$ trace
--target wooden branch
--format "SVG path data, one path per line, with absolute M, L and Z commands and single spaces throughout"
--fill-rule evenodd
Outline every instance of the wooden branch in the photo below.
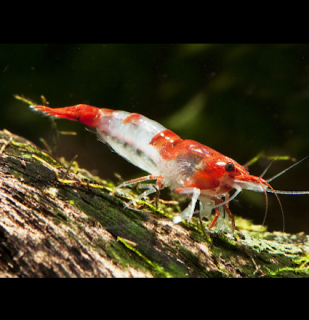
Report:
M 198 221 L 194 218 L 192 223 L 173 224 L 166 206 L 159 210 L 148 204 L 140 210 L 130 210 L 123 205 L 124 198 L 111 194 L 112 189 L 107 183 L 94 177 L 88 171 L 80 169 L 75 173 L 71 172 L 64 178 L 66 170 L 61 163 L 25 139 L 3 130 L 0 135 L 0 277 L 7 277 L 308 277 L 308 236 L 301 235 L 258 233 L 261 238 L 272 238 L 273 240 L 260 239 L 243 230 L 236 233 L 236 238 L 232 238 L 222 233 L 211 232 L 204 235 L 200 230 Z M 99 181 L 101 186 L 95 186 Z

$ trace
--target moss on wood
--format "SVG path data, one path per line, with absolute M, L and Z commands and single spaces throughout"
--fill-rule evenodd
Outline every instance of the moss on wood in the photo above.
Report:
M 293 235 L 268 232 L 246 221 L 238 220 L 235 225 L 240 227 L 234 237 L 221 233 L 209 232 L 206 239 L 200 229 L 198 221 L 193 217 L 192 223 L 173 224 L 171 218 L 176 207 L 168 204 L 161 204 L 158 209 L 148 201 L 140 201 L 138 211 L 123 206 L 128 197 L 113 193 L 112 184 L 91 175 L 88 171 L 75 167 L 65 176 L 67 172 L 65 165 L 25 139 L 3 130 L 0 135 L 0 277 L 7 277 L 308 277 L 308 249 L 309 245 L 308 236 L 303 234 Z

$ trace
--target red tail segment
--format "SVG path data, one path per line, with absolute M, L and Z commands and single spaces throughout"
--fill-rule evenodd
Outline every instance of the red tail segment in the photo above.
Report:
M 58 118 L 65 118 L 70 120 L 77 121 L 90 126 L 95 127 L 97 126 L 98 119 L 100 118 L 100 109 L 95 107 L 90 106 L 88 105 L 80 104 L 78 105 L 61 108 L 48 108 L 50 107 L 40 105 L 32 106 L 33 109 L 43 112 L 49 115 L 55 116 Z

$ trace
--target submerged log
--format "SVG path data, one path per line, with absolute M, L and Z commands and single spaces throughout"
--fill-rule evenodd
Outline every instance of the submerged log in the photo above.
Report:
M 309 239 L 305 234 L 293 235 L 284 233 L 250 232 L 243 229 L 235 233 L 235 237 L 219 232 L 202 232 L 197 219 L 193 218 L 191 223 L 173 224 L 171 217 L 174 209 L 167 204 L 157 209 L 148 201 L 140 201 L 141 207 L 137 210 L 127 208 L 124 203 L 128 197 L 113 193 L 113 186 L 105 181 L 93 176 L 86 170 L 78 169 L 68 172 L 63 164 L 24 138 L 3 130 L 0 134 L 0 277 L 240 277 L 309 277 L 308 260 Z

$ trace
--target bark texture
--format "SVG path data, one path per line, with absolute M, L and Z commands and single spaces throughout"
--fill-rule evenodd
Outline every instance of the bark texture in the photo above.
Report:
M 251 232 L 255 227 L 248 224 L 235 234 L 234 238 L 221 233 L 211 232 L 204 236 L 196 219 L 191 223 L 173 224 L 171 220 L 173 208 L 163 205 L 157 210 L 148 202 L 142 202 L 139 210 L 129 209 L 123 205 L 127 197 L 112 194 L 112 186 L 105 181 L 92 176 L 89 172 L 75 167 L 65 178 L 66 171 L 64 165 L 25 139 L 4 130 L 0 132 L 0 277 L 308 277 L 308 253 L 309 243 L 308 236 L 302 234 L 294 235 L 277 233 Z M 235 225 L 243 225 L 240 220 Z M 100 188 L 92 183 L 100 184 Z

